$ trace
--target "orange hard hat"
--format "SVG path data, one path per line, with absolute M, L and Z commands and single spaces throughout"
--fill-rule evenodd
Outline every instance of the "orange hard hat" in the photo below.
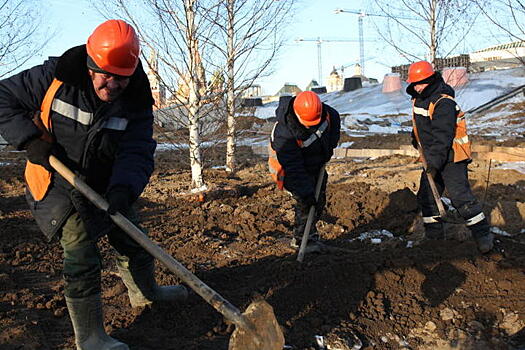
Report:
M 124 76 L 131 76 L 134 72 L 138 64 L 140 51 L 139 40 L 133 27 L 122 20 L 108 20 L 97 27 L 87 40 L 87 52 L 89 56 L 100 69 L 112 74 Z
M 427 61 L 419 61 L 411 64 L 408 70 L 408 76 L 407 83 L 415 83 L 423 80 L 431 76 L 435 73 L 433 68 L 431 64 Z
M 322 103 L 318 95 L 311 91 L 305 91 L 298 94 L 295 99 L 293 105 L 293 109 L 298 118 L 300 123 L 306 126 L 311 126 L 316 125 L 320 122 L 321 118 L 322 110 Z

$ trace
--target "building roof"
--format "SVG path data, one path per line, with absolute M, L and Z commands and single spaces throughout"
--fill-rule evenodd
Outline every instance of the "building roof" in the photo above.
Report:
M 298 85 L 287 83 L 285 83 L 283 87 L 278 91 L 276 95 L 289 94 L 295 94 L 303 91 L 297 86 Z
M 503 44 L 498 45 L 482 49 L 474 52 L 474 53 L 478 53 L 490 51 L 505 50 L 514 48 L 525 47 L 525 41 L 517 41 L 515 42 L 514 42 Z

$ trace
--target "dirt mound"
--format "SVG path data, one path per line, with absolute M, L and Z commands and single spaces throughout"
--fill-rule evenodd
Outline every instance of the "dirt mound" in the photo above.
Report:
M 329 186 L 327 198 L 327 214 L 347 231 L 353 231 L 358 233 L 367 230 L 387 228 L 398 235 L 407 233 L 416 218 L 418 209 L 415 195 L 407 188 L 393 192 L 389 194 L 376 189 L 372 189 L 370 184 L 362 183 L 348 183 Z

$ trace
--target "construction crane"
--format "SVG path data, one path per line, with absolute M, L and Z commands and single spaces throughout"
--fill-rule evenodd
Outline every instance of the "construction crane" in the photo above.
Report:
M 354 66 L 357 64 L 359 64 L 360 66 L 361 62 L 359 61 L 354 61 L 354 62 L 342 65 L 338 68 L 341 72 L 341 75 L 344 76 L 345 69 L 349 67 Z M 369 61 L 373 59 L 378 58 L 374 56 L 372 57 L 366 57 L 368 58 L 364 61 Z M 362 76 L 363 75 L 362 73 L 362 69 L 361 72 Z
M 317 56 L 318 62 L 318 75 L 319 85 L 322 85 L 322 63 L 321 46 L 323 42 L 356 42 L 359 40 L 345 39 L 322 39 L 319 37 L 317 38 L 298 38 L 294 40 L 297 42 L 316 42 L 317 44 L 318 58 Z
M 358 28 L 359 32 L 360 54 L 360 62 L 361 70 L 363 77 L 365 74 L 365 69 L 364 62 L 365 64 L 364 53 L 364 48 L 363 27 L 363 18 L 367 16 L 371 16 L 391 18 L 414 20 L 414 18 L 394 16 L 386 14 L 377 14 L 365 12 L 360 10 L 345 9 L 339 8 L 334 10 L 335 14 L 345 13 L 354 14 L 358 15 Z

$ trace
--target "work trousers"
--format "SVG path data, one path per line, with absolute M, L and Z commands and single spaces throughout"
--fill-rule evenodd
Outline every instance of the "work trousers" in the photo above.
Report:
M 459 163 L 448 162 L 444 167 L 434 178 L 440 196 L 446 188 L 452 204 L 458 211 L 460 215 L 466 222 L 467 226 L 471 231 L 474 238 L 478 238 L 484 236 L 489 233 L 489 227 L 488 222 L 483 213 L 481 205 L 472 192 L 468 179 L 467 166 L 467 162 L 457 162 Z M 434 218 L 440 215 L 428 181 L 427 174 L 423 171 L 421 175 L 420 186 L 417 196 L 419 205 L 421 206 L 426 234 L 428 238 L 443 238 L 444 232 L 442 223 Z
M 294 198 L 296 202 L 294 209 L 295 213 L 294 224 L 294 237 L 299 240 L 302 238 L 307 221 L 310 208 L 304 201 L 301 197 L 294 195 Z M 316 224 L 322 214 L 326 204 L 326 190 L 328 174 L 325 172 L 318 199 L 316 204 L 316 208 L 310 232 L 310 236 L 312 240 L 318 239 L 318 235 L 316 227 Z M 315 183 L 318 179 L 318 175 L 313 176 Z
M 101 292 L 101 269 L 102 263 L 96 240 L 91 237 L 87 232 L 84 224 L 78 212 L 73 212 L 66 221 L 61 231 L 60 242 L 63 249 L 63 276 L 65 283 L 64 292 L 65 296 L 72 298 L 83 298 Z M 115 248 L 121 259 L 129 260 L 130 266 L 141 266 L 152 263 L 153 257 L 147 252 L 129 236 L 115 225 L 111 224 L 112 226 L 108 231 L 107 235 L 110 244 Z M 127 216 L 132 222 L 136 223 L 136 213 L 131 209 Z

